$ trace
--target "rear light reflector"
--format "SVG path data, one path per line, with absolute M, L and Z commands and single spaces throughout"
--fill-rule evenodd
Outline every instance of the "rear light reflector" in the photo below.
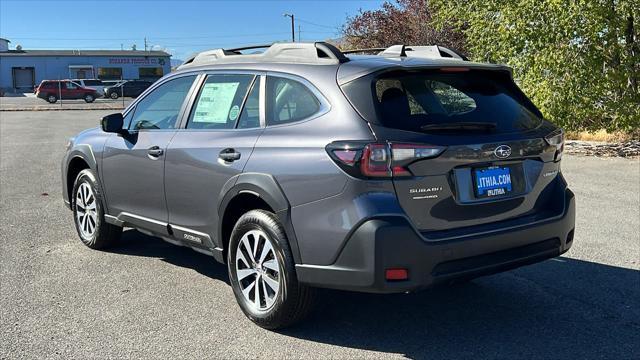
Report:
M 396 281 L 407 280 L 408 278 L 408 270 L 404 268 L 394 268 L 390 269 L 386 269 L 385 272 L 385 279 L 391 281 Z
M 352 165 L 356 162 L 358 153 L 358 151 L 346 149 L 344 150 L 334 150 L 333 153 L 339 160 L 348 165 Z

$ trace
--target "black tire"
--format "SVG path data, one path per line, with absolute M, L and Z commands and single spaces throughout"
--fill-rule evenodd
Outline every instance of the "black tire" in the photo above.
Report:
M 230 282 L 237 301 L 245 315 L 258 326 L 271 330 L 284 328 L 302 320 L 312 309 L 315 296 L 315 289 L 299 283 L 295 271 L 295 265 L 283 226 L 281 224 L 273 213 L 262 210 L 252 210 L 241 216 L 234 227 L 229 244 L 227 263 L 229 272 Z M 243 294 L 238 279 L 235 260 L 239 244 L 244 234 L 253 230 L 258 230 L 263 232 L 270 238 L 273 249 L 280 266 L 279 278 L 280 288 L 271 307 L 265 310 L 256 310 Z
M 91 94 L 86 94 L 84 97 L 84 101 L 87 103 L 91 103 L 95 100 L 95 96 Z
M 46 100 L 50 103 L 52 104 L 57 102 L 58 99 L 56 95 L 50 94 L 48 94 Z
M 110 98 L 116 100 L 114 99 L 118 99 L 119 95 L 117 92 L 118 91 L 112 91 L 109 95 Z
M 103 196 L 98 185 L 95 174 L 89 169 L 84 169 L 76 177 L 70 198 L 74 221 L 76 229 L 81 241 L 90 248 L 95 249 L 103 249 L 111 246 L 118 242 L 122 233 L 122 228 L 106 222 L 104 217 Z M 82 230 L 83 224 L 80 219 L 78 213 L 81 212 L 81 205 L 77 204 L 79 196 L 78 192 L 83 184 L 87 184 L 92 191 L 93 201 L 87 201 L 87 207 L 91 204 L 95 204 L 95 219 L 90 223 L 95 223 L 93 234 L 87 234 L 87 232 Z M 85 221 L 92 221 L 88 217 Z

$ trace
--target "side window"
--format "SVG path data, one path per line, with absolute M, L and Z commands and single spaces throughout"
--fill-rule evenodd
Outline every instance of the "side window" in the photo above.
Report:
M 285 78 L 269 76 L 267 80 L 267 125 L 278 125 L 302 120 L 311 116 L 320 110 L 320 102 L 306 86 L 297 81 Z
M 186 128 L 193 129 L 234 129 L 240 115 L 241 108 L 249 87 L 254 79 L 254 75 L 228 75 L 209 75 L 201 89 L 193 109 L 188 123 Z
M 260 92 L 261 78 L 257 77 L 248 96 L 241 113 L 239 122 L 237 128 L 245 129 L 246 128 L 256 128 L 260 127 L 260 107 L 259 96 Z
M 185 76 L 167 82 L 155 89 L 137 104 L 134 115 L 129 128 L 134 130 L 151 129 L 170 129 L 175 128 L 178 116 L 185 99 L 196 76 Z
M 72 82 L 67 81 L 66 83 L 65 81 L 66 88 L 71 90 L 73 89 L 77 89 L 78 87 L 78 85 Z

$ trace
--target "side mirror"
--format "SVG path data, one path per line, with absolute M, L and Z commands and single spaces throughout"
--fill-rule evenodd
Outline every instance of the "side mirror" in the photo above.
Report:
M 123 117 L 121 113 L 115 113 L 106 116 L 102 118 L 101 123 L 102 130 L 109 133 L 122 133 L 126 130 L 123 129 Z

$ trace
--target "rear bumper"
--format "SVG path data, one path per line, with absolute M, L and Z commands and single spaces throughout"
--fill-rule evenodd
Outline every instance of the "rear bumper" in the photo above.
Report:
M 561 214 L 547 219 L 458 238 L 443 240 L 427 240 L 410 225 L 407 219 L 401 216 L 389 216 L 371 219 L 364 222 L 353 232 L 334 264 L 326 266 L 300 264 L 295 267 L 299 281 L 314 286 L 377 293 L 395 293 L 413 291 L 440 283 L 491 274 L 538 262 L 564 253 L 571 247 L 575 224 L 575 201 L 573 193 L 568 188 L 565 192 L 564 206 Z M 409 279 L 400 281 L 385 281 L 385 270 L 391 268 L 408 268 Z

